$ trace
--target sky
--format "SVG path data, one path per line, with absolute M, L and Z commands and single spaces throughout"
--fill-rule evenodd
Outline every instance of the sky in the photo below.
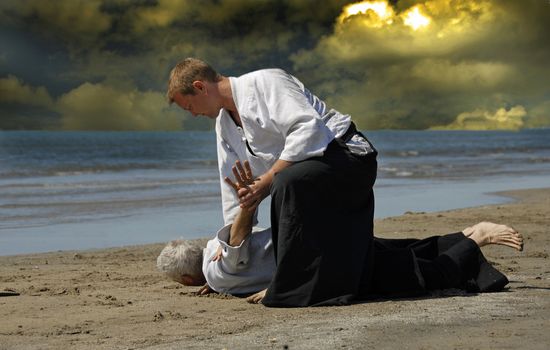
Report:
M 334 108 L 351 115 L 361 129 L 468 129 L 472 130 L 536 128 L 550 125 L 550 0 L 401 0 L 395 1 L 291 0 L 1 0 L 0 8 L 0 130 L 169 130 L 212 129 L 213 122 L 203 117 L 195 117 L 167 103 L 165 95 L 169 70 L 184 57 L 197 57 L 207 61 L 225 76 L 237 76 L 256 69 L 280 67 L 299 78 L 313 92 Z

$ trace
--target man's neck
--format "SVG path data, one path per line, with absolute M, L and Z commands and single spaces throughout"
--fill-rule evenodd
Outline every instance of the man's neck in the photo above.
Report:
M 223 77 L 217 84 L 218 92 L 222 102 L 222 107 L 227 110 L 234 121 L 238 126 L 242 126 L 241 120 L 234 100 L 232 91 L 230 81 L 228 77 Z
M 228 77 L 222 77 L 221 81 L 217 82 L 218 90 L 222 103 L 222 107 L 227 110 L 233 112 L 238 112 L 233 98 L 230 81 Z

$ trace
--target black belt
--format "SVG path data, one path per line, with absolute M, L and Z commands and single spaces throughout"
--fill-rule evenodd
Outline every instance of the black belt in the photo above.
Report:
M 342 141 L 342 142 L 346 144 L 347 143 L 351 140 L 354 135 L 359 135 L 367 141 L 373 151 L 373 152 L 368 154 L 373 154 L 376 156 L 378 152 L 377 151 L 369 140 L 364 134 L 357 130 L 356 125 L 352 121 L 344 134 L 340 137 L 338 139 Z
M 340 137 L 338 138 L 341 140 L 345 143 L 346 143 L 351 140 L 352 137 L 357 134 L 361 135 L 362 137 L 366 139 L 366 137 L 356 129 L 354 122 L 351 122 L 348 128 L 344 134 Z

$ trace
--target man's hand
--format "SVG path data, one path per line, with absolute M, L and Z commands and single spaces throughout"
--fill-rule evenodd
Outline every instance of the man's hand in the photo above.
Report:
M 239 189 L 238 194 L 241 208 L 256 208 L 262 200 L 270 194 L 270 189 L 274 176 L 279 172 L 292 165 L 292 162 L 279 159 L 273 165 L 267 172 L 262 175 L 251 185 L 246 189 Z
M 239 210 L 230 229 L 230 235 L 227 243 L 231 246 L 239 246 L 247 236 L 251 234 L 253 223 L 254 213 L 260 201 L 259 201 L 253 206 L 245 209 L 241 204 L 241 210 Z M 236 183 L 227 177 L 223 180 L 228 184 L 239 194 L 239 191 L 251 191 L 251 186 L 258 180 L 253 177 L 251 169 L 248 161 L 244 161 L 244 168 L 238 160 L 233 168 L 233 172 L 237 181 Z
M 232 169 L 236 182 L 234 182 L 228 177 L 224 178 L 225 182 L 231 186 L 234 189 L 238 196 L 240 201 L 240 207 L 249 211 L 254 211 L 260 203 L 269 193 L 269 183 L 266 187 L 261 178 L 254 178 L 248 161 L 244 161 L 244 167 L 238 159 Z
M 235 177 L 237 183 L 232 182 L 227 176 L 225 180 L 237 193 L 241 189 L 246 188 L 250 185 L 254 184 L 257 179 L 254 178 L 250 165 L 248 161 L 244 161 L 244 167 L 238 159 L 232 169 L 232 171 Z
M 261 303 L 266 294 L 267 290 L 268 289 L 265 289 L 252 295 L 246 298 L 246 301 L 249 303 L 257 304 Z
M 266 173 L 259 178 L 252 184 L 244 188 L 239 189 L 237 193 L 239 198 L 241 208 L 247 210 L 254 210 L 258 207 L 262 200 L 268 196 L 270 192 L 270 187 L 272 180 L 270 176 Z
M 217 250 L 214 256 L 214 257 L 210 260 L 214 262 L 222 259 L 222 247 L 220 246 L 218 246 Z
M 237 182 L 236 184 L 227 177 L 224 180 L 236 191 L 239 198 L 241 208 L 246 210 L 253 211 L 257 208 L 261 201 L 269 195 L 271 183 L 272 183 L 274 175 L 292 164 L 292 162 L 281 160 L 277 160 L 273 166 L 265 173 L 258 178 L 253 177 L 248 161 L 244 161 L 244 169 L 240 161 L 236 161 L 236 165 L 232 169 Z
M 207 283 L 197 291 L 198 296 L 199 295 L 206 295 L 211 293 L 215 293 L 215 292 Z

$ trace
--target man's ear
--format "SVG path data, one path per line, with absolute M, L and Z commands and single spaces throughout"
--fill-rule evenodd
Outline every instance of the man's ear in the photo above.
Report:
M 181 275 L 180 279 L 180 283 L 187 286 L 195 286 L 197 285 L 197 281 L 192 277 L 184 274 L 185 275 Z
M 195 277 L 188 275 L 184 275 L 186 274 L 182 275 L 181 276 L 180 283 L 187 286 L 201 286 L 206 282 L 204 276 L 199 277 Z
M 206 92 L 206 85 L 203 81 L 197 80 L 192 83 L 192 84 L 195 89 L 202 93 L 205 92 Z

